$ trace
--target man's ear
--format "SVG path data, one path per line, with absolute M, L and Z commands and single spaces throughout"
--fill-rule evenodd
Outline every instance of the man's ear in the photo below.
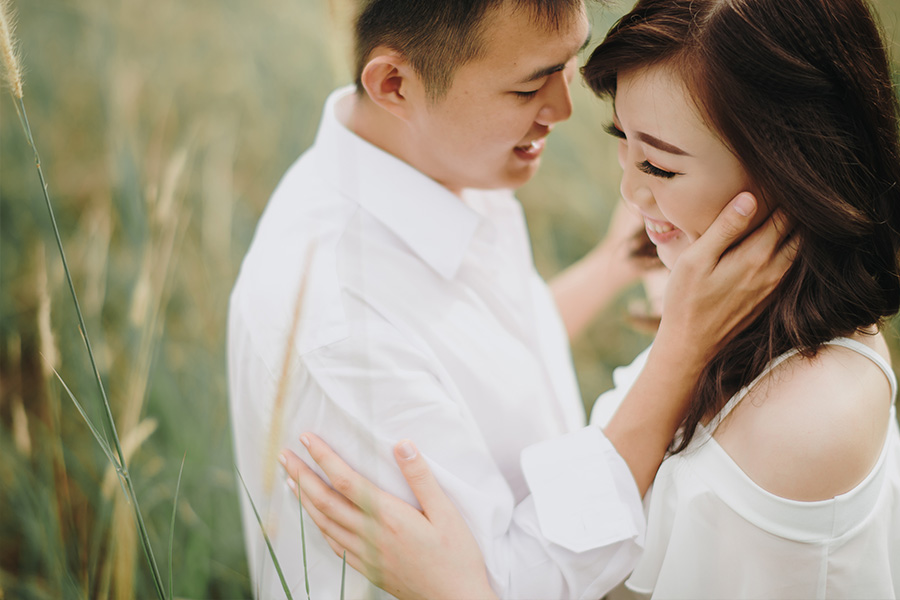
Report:
M 405 120 L 411 116 L 411 108 L 410 101 L 421 94 L 421 84 L 417 75 L 407 60 L 395 51 L 387 48 L 379 47 L 374 50 L 368 62 L 361 73 L 361 83 L 372 102 L 399 118 Z

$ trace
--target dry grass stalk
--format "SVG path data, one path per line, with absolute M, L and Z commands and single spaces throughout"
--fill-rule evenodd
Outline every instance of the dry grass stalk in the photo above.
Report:
M 27 457 L 31 457 L 32 446 L 27 413 L 25 411 L 21 394 L 14 390 L 22 385 L 13 384 L 13 390 L 11 394 L 11 400 L 13 435 L 13 440 L 17 450 Z M 13 335 L 8 345 L 8 351 L 11 370 L 18 368 L 19 375 L 21 379 L 21 338 L 17 335 Z
M 110 528 L 111 536 L 110 552 L 106 554 L 104 567 L 100 570 L 106 575 L 102 580 L 104 588 L 111 589 L 111 595 L 107 590 L 102 597 L 113 598 L 117 600 L 134 600 L 135 573 L 138 544 L 137 528 L 132 510 L 125 494 L 115 494 L 113 501 L 113 515 Z M 131 461 L 134 454 L 156 429 L 159 423 L 154 419 L 146 419 L 124 434 L 121 444 L 126 463 Z M 108 498 L 112 497 L 120 480 L 114 469 L 110 466 L 105 473 L 102 489 L 103 495 Z
M 264 468 L 264 489 L 268 495 L 271 491 L 273 483 L 276 463 L 276 457 L 281 445 L 281 423 L 284 410 L 284 404 L 288 389 L 294 360 L 296 337 L 301 319 L 304 296 L 315 250 L 317 244 L 313 243 L 308 250 L 302 270 L 302 274 L 294 305 L 291 326 L 289 331 L 276 395 L 273 403 Z
M 152 363 L 153 349 L 162 329 L 161 317 L 167 303 L 172 260 L 177 241 L 183 236 L 187 221 L 183 216 L 182 206 L 177 200 L 178 185 L 187 165 L 187 152 L 182 149 L 172 157 L 166 167 L 156 194 L 149 196 L 152 228 L 150 243 L 145 246 L 141 270 L 133 293 L 130 317 L 131 323 L 141 331 L 136 357 L 132 364 L 124 393 L 124 407 L 119 419 L 123 450 L 126 463 L 157 428 L 156 419 L 141 420 Z M 134 573 L 138 541 L 134 519 L 129 517 L 128 499 L 120 495 L 114 497 L 114 512 L 112 529 L 116 551 L 109 556 L 110 563 L 106 569 L 110 575 L 113 598 L 127 598 L 134 585 Z M 119 478 L 111 464 L 105 475 L 102 491 L 108 497 L 112 496 Z
M 136 359 L 130 373 L 125 393 L 126 403 L 121 418 L 122 428 L 126 433 L 137 425 L 144 405 L 155 343 L 161 333 L 163 322 L 161 318 L 167 304 L 170 279 L 173 273 L 172 260 L 175 248 L 186 230 L 187 220 L 184 216 L 181 204 L 175 201 L 177 185 L 185 170 L 187 159 L 186 151 L 182 150 L 176 153 L 167 166 L 160 192 L 153 205 L 155 231 L 151 237 L 152 241 L 146 246 L 141 270 L 133 297 L 130 315 L 131 321 L 141 332 Z
M 23 99 L 23 87 L 21 69 L 14 36 L 15 24 L 13 18 L 9 0 L 0 0 L 0 52 L 4 66 L 6 78 L 12 90 L 13 95 L 18 99 Z
M 112 593 L 110 597 L 116 600 L 135 600 L 135 575 L 138 539 L 137 538 L 137 530 L 131 508 L 122 496 L 118 495 L 114 508 L 111 528 L 114 533 L 111 549 L 110 557 L 112 557 Z
M 29 426 L 28 417 L 20 396 L 16 395 L 12 400 L 11 404 L 12 412 L 12 420 L 13 438 L 16 449 L 23 455 L 27 457 L 31 457 L 32 447 L 31 437 L 29 431 Z
M 42 373 L 46 379 L 51 379 L 54 370 L 59 368 L 60 361 L 59 352 L 52 328 L 51 315 L 51 299 L 49 291 L 49 280 L 47 269 L 46 258 L 42 244 L 37 244 L 35 253 L 37 266 L 36 281 L 38 300 L 37 320 L 40 351 L 44 359 L 42 363 Z
M 330 31 L 328 37 L 330 43 L 329 60 L 334 82 L 347 81 L 349 74 L 348 65 L 353 63 L 349 50 L 353 46 L 351 33 L 353 28 L 353 21 L 357 8 L 356 3 L 351 0 L 328 0 L 328 24 Z

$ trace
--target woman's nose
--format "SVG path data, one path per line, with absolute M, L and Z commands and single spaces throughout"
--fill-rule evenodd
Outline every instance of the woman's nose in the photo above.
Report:
M 626 202 L 638 208 L 646 208 L 654 201 L 651 191 L 646 185 L 646 176 L 638 170 L 636 164 L 628 159 L 627 150 L 620 146 L 619 155 L 619 163 L 622 168 L 622 175 L 620 183 L 620 192 L 621 196 Z

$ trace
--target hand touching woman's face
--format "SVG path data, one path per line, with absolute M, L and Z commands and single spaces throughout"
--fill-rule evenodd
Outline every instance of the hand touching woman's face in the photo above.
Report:
M 672 74 L 672 68 L 665 64 L 618 73 L 614 122 L 607 130 L 620 139 L 618 157 L 622 169 L 621 194 L 643 217 L 648 236 L 656 246 L 661 261 L 671 269 L 683 251 L 705 231 L 728 202 L 741 191 L 755 191 L 747 174 L 738 160 L 713 131 L 709 129 L 699 115 L 679 76 Z M 756 224 L 765 219 L 769 211 L 758 210 Z

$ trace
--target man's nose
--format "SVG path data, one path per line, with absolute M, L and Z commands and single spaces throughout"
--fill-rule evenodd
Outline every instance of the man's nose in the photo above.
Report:
M 573 107 L 569 87 L 569 79 L 564 69 L 551 75 L 547 84 L 547 92 L 545 96 L 545 103 L 540 110 L 536 118 L 537 123 L 547 126 L 567 119 L 571 116 Z

